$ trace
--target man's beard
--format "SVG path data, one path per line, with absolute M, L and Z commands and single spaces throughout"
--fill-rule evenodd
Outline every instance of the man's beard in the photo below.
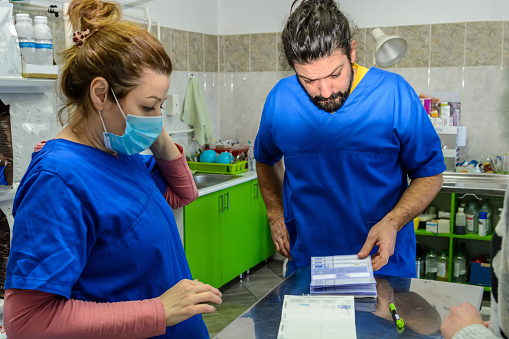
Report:
M 347 91 L 343 92 L 339 91 L 331 94 L 330 98 L 325 98 L 320 95 L 312 97 L 313 96 L 309 96 L 310 100 L 319 108 L 329 113 L 333 113 L 341 108 L 348 97 L 350 92 L 353 81 L 353 68 L 350 63 L 350 68 L 351 72 L 350 81 Z

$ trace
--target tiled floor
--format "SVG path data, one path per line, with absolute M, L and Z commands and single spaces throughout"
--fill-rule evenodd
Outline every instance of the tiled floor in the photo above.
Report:
M 267 263 L 262 263 L 251 269 L 249 275 L 243 274 L 242 279 L 236 278 L 220 288 L 223 295 L 221 305 L 214 305 L 216 308 L 216 312 L 209 314 L 203 314 L 203 318 L 208 329 L 211 338 L 213 337 L 261 298 L 282 282 L 283 278 L 282 273 L 282 261 L 272 260 Z

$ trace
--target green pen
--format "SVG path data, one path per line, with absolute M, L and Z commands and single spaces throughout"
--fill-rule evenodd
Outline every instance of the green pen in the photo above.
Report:
M 397 329 L 399 333 L 403 332 L 404 328 L 404 322 L 402 318 L 398 315 L 395 305 L 391 302 L 389 305 L 390 310 L 392 317 L 396 324 L 397 325 Z

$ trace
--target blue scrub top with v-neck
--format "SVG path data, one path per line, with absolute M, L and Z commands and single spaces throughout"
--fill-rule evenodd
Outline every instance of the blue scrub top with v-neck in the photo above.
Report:
M 135 155 L 130 156 L 119 154 L 118 158 L 95 148 L 62 139 L 49 140 L 40 152 L 34 153 L 31 163 L 18 188 L 14 203 L 13 213 L 15 217 L 11 250 L 7 267 L 7 276 L 5 288 L 31 289 L 52 293 L 79 300 L 102 302 L 112 302 L 148 299 L 158 297 L 182 279 L 192 279 L 171 207 L 164 198 L 166 183 L 155 163 L 153 156 Z M 166 329 L 166 334 L 156 338 L 209 338 L 208 332 L 200 314 Z
M 411 179 L 436 175 L 446 170 L 442 153 L 440 140 L 416 93 L 401 76 L 372 67 L 352 92 L 339 110 L 331 114 L 316 107 L 311 101 L 295 75 L 279 81 L 267 97 L 254 147 L 255 158 L 259 162 L 272 166 L 284 156 L 285 169 L 283 196 L 285 222 L 290 238 L 290 249 L 293 260 L 289 264 L 288 273 L 294 272 L 299 266 L 310 265 L 310 257 L 358 253 L 365 242 L 370 229 L 394 207 L 407 187 L 407 175 Z M 398 232 L 394 252 L 386 265 L 376 272 L 380 274 L 415 277 L 415 235 L 412 223 L 408 223 Z M 372 254 L 379 250 L 375 245 Z

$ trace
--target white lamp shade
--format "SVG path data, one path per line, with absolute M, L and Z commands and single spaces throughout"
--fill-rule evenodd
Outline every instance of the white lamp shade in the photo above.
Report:
M 407 48 L 407 44 L 405 40 L 399 36 L 391 35 L 386 35 L 381 28 L 376 28 L 370 33 L 375 41 L 376 45 L 375 50 L 375 61 L 378 66 L 388 67 L 393 65 L 400 61 L 404 56 L 406 52 Z

